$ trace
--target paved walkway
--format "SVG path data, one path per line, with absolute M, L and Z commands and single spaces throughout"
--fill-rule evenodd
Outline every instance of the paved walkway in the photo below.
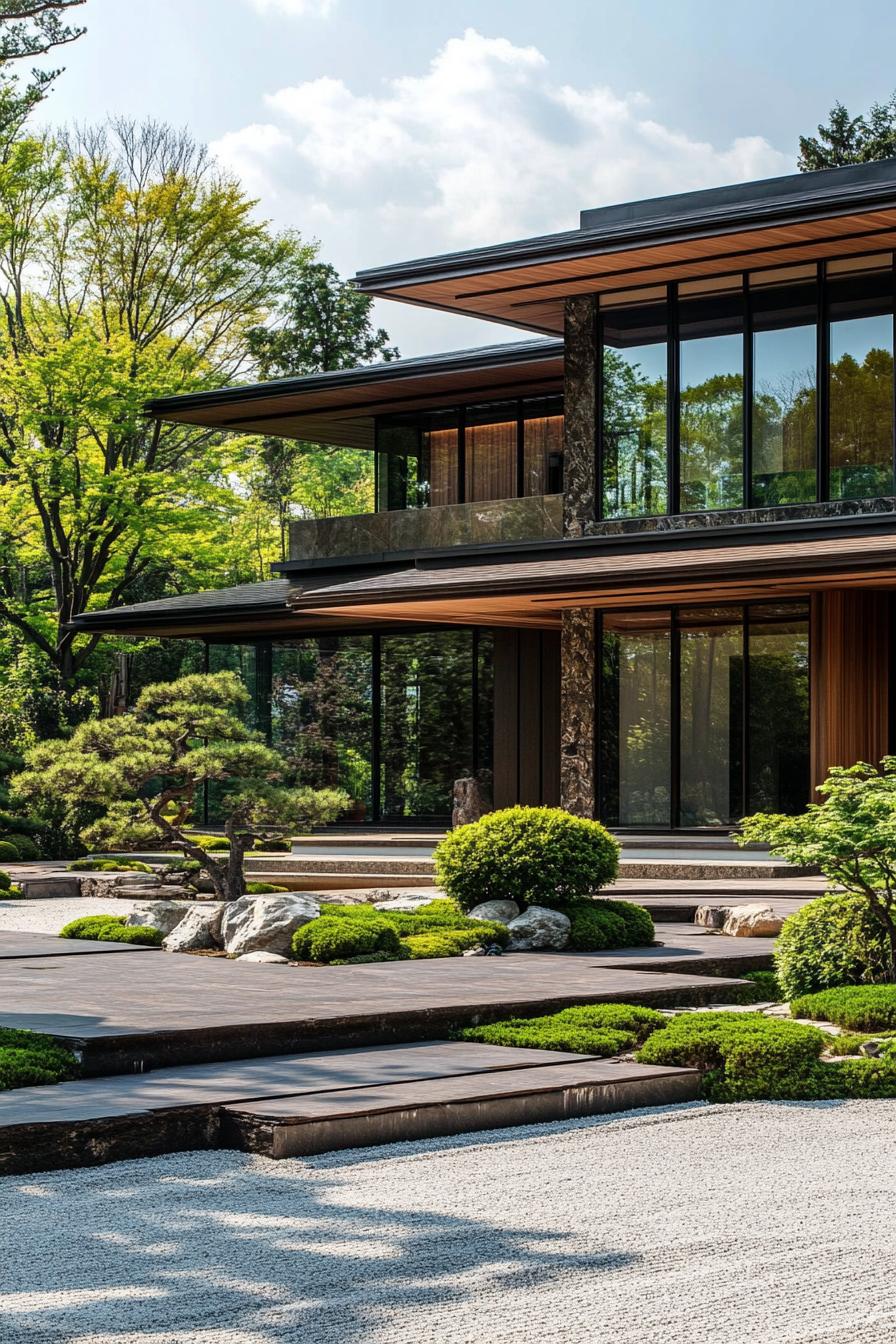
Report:
M 888 1101 L 840 1104 L 689 1107 L 275 1162 L 226 1152 L 193 1153 L 1 1182 L 0 1309 L 4 1344 L 435 1344 L 799 1344 L 884 1344 L 896 1333 L 896 1280 L 887 1249 L 896 1239 L 896 1104 Z

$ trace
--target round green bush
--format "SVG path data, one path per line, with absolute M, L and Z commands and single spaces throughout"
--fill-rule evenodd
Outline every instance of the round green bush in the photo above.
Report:
M 5 840 L 0 840 L 0 862 L 11 862 L 15 863 L 19 861 L 19 852 L 15 845 Z
M 131 871 L 149 873 L 154 871 L 150 865 L 138 860 L 129 861 L 109 859 L 81 858 L 68 863 L 68 871 L 101 872 L 126 872 Z
M 107 927 L 124 925 L 125 915 L 99 914 L 79 917 L 65 925 L 60 931 L 59 936 L 65 938 L 80 938 L 97 940 L 99 931 Z
M 515 807 L 486 814 L 482 819 L 451 831 L 435 848 L 436 880 L 464 912 L 482 902 L 495 899 L 513 900 L 522 907 L 540 905 L 554 908 L 594 893 L 614 880 L 618 869 L 619 843 L 599 822 L 575 817 L 560 808 Z
M 652 918 L 646 909 L 629 902 L 600 899 L 574 901 L 562 907 L 562 911 L 570 919 L 571 927 L 567 949 L 577 951 L 597 951 L 623 947 L 650 946 L 654 941 L 654 927 Z
M 12 884 L 8 873 L 1 869 L 0 870 L 0 891 L 9 891 Z
M 379 953 L 389 956 L 398 956 L 401 950 L 398 933 L 387 920 L 374 918 L 354 919 L 332 919 L 325 916 L 314 919 L 295 932 L 292 939 L 293 953 L 298 960 L 326 963 Z
M 37 845 L 30 836 L 18 833 L 10 833 L 4 836 L 5 842 L 14 845 L 20 859 L 24 861 L 32 861 L 40 858 L 40 851 Z
M 96 936 L 99 941 L 117 942 L 157 947 L 162 945 L 164 935 L 160 929 L 150 926 L 129 926 L 114 924 L 108 924 L 101 928 Z
M 75 1077 L 79 1071 L 79 1065 L 74 1054 L 45 1035 L 31 1031 L 5 1028 L 0 1030 L 0 1091 L 18 1087 L 51 1084 Z
M 790 1000 L 802 995 L 845 985 L 881 982 L 893 979 L 888 944 L 883 927 L 874 917 L 865 898 L 855 893 L 827 895 L 808 903 L 785 920 L 775 948 L 775 971 L 784 997 Z
M 245 889 L 247 895 L 258 895 L 287 892 L 289 889 L 283 886 L 274 885 L 263 882 L 247 882 Z

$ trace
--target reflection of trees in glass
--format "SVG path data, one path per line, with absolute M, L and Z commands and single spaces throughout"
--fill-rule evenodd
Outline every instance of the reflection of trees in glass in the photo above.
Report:
M 272 732 L 274 744 L 283 752 L 297 781 L 316 788 L 341 787 L 366 811 L 371 807 L 372 647 L 371 639 L 329 636 L 274 647 L 272 685 Z
M 893 396 L 894 363 L 892 351 L 873 347 L 860 363 L 852 354 L 846 353 L 830 366 L 830 438 L 831 492 L 834 497 L 847 498 L 871 497 L 892 492 Z
M 471 631 L 444 631 L 433 634 L 383 637 L 382 646 L 381 806 L 384 817 L 413 816 L 443 818 L 450 815 L 454 780 L 473 771 L 473 708 L 472 695 L 473 643 Z
M 755 503 L 762 505 L 797 503 L 815 499 L 816 490 L 816 408 L 815 371 L 814 367 L 783 374 L 774 380 L 757 380 L 754 391 L 752 413 L 753 447 L 753 491 Z
M 696 385 L 681 388 L 680 442 L 681 446 L 681 507 L 684 511 L 740 507 L 743 502 L 742 467 L 743 451 L 743 378 L 741 373 L 719 373 Z
M 616 631 L 605 629 L 603 644 L 602 735 L 602 810 L 605 821 L 616 826 L 670 825 L 670 636 L 668 627 L 654 631 Z
M 630 359 L 608 346 L 603 351 L 603 469 L 604 517 L 662 514 L 667 509 L 666 422 L 666 379 L 649 379 L 635 358 Z
M 749 794 L 748 811 L 773 811 L 791 814 L 802 812 L 809 798 L 809 706 L 808 623 L 803 621 L 789 626 L 751 625 L 749 648 L 750 719 L 749 724 Z

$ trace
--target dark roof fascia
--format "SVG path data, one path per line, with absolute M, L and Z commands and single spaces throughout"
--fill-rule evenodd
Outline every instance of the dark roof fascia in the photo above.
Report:
M 352 282 L 363 292 L 374 293 L 411 283 L 422 284 L 447 277 L 462 278 L 493 270 L 549 262 L 732 231 L 741 231 L 754 226 L 814 219 L 896 203 L 896 158 L 870 164 L 762 180 L 742 186 L 746 199 L 732 203 L 725 187 L 609 207 L 604 222 L 599 224 L 603 210 L 582 212 L 583 228 L 487 247 L 360 270 Z M 799 192 L 788 184 L 804 184 L 806 189 Z M 665 204 L 667 213 L 658 213 Z
M 523 559 L 552 561 L 581 556 L 612 554 L 626 555 L 686 549 L 711 549 L 720 545 L 754 544 L 758 538 L 772 543 L 809 541 L 819 536 L 832 537 L 896 533 L 896 512 L 887 512 L 754 522 L 746 522 L 630 532 L 559 540 L 555 539 L 463 545 L 433 549 L 307 559 L 272 563 L 272 572 L 292 576 L 322 572 L 333 578 L 339 574 L 347 575 L 342 581 L 350 581 L 350 572 L 378 569 L 385 574 L 401 568 L 428 570 L 518 562 Z
M 222 389 L 153 399 L 145 404 L 146 415 L 162 420 L 173 411 L 203 410 L 221 406 L 237 406 L 274 397 L 327 391 L 345 387 L 375 385 L 415 377 L 522 365 L 562 355 L 564 350 L 563 339 L 556 338 L 542 340 L 536 339 L 437 355 L 423 356 L 358 367 Z
M 187 626 L 211 619 L 227 619 L 236 625 L 268 619 L 276 620 L 288 617 L 291 608 L 285 600 L 279 603 L 252 607 L 238 607 L 211 603 L 207 606 L 195 606 L 187 610 L 150 611 L 140 612 L 139 607 L 101 609 L 80 614 L 64 625 L 64 629 L 80 633 L 130 628 L 136 624 L 144 625 Z

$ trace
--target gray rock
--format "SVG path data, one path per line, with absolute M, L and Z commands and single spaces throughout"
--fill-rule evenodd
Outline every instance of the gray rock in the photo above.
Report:
M 188 903 L 168 900 L 156 900 L 145 904 L 135 906 L 125 919 L 125 925 L 130 927 L 149 926 L 157 929 L 165 935 L 169 935 L 187 915 L 190 908 Z
M 527 910 L 509 922 L 507 926 L 511 936 L 507 951 L 528 951 L 549 949 L 560 950 L 567 944 L 571 924 L 567 916 L 558 911 L 538 906 L 530 906 Z
M 775 937 L 780 933 L 785 917 L 777 914 L 770 906 L 757 903 L 731 907 L 722 926 L 723 934 L 734 937 Z
M 484 957 L 486 954 L 484 948 L 480 947 L 475 947 L 463 951 L 462 956 L 465 957 Z
M 247 896 L 227 904 L 223 914 L 221 934 L 225 950 L 237 958 L 246 952 L 263 951 L 290 956 L 292 934 L 320 914 L 319 904 L 300 893 L 283 893 L 257 897 Z
M 189 887 L 182 885 L 163 885 L 153 886 L 142 882 L 119 885 L 112 891 L 106 893 L 106 895 L 124 899 L 158 901 L 189 901 L 193 893 Z
M 241 954 L 237 959 L 260 964 L 289 964 L 289 959 L 285 956 L 265 951 L 258 950 Z
M 876 1058 L 880 1056 L 882 1052 L 882 1048 L 885 1043 L 890 1043 L 880 1039 L 870 1039 L 861 1043 L 858 1048 L 860 1055 L 872 1058 Z
M 481 903 L 470 910 L 468 917 L 475 920 L 483 920 L 508 924 L 520 915 L 520 909 L 516 902 L 509 900 L 492 900 Z
M 221 946 L 221 927 L 224 908 L 224 902 L 203 902 L 189 909 L 185 915 L 164 940 L 163 945 L 168 951 L 184 951 L 209 950 Z
M 731 912 L 730 907 L 714 905 L 702 905 L 697 908 L 694 918 L 694 923 L 703 927 L 721 930 L 728 916 Z
M 118 873 L 94 873 L 74 874 L 80 881 L 80 895 L 92 899 L 122 896 L 122 887 L 141 887 L 145 893 L 157 890 L 162 884 L 160 878 L 153 874 L 129 871 Z
M 491 800 L 483 782 L 475 776 L 459 778 L 454 782 L 453 791 L 452 824 L 454 828 L 477 821 L 491 808 Z

